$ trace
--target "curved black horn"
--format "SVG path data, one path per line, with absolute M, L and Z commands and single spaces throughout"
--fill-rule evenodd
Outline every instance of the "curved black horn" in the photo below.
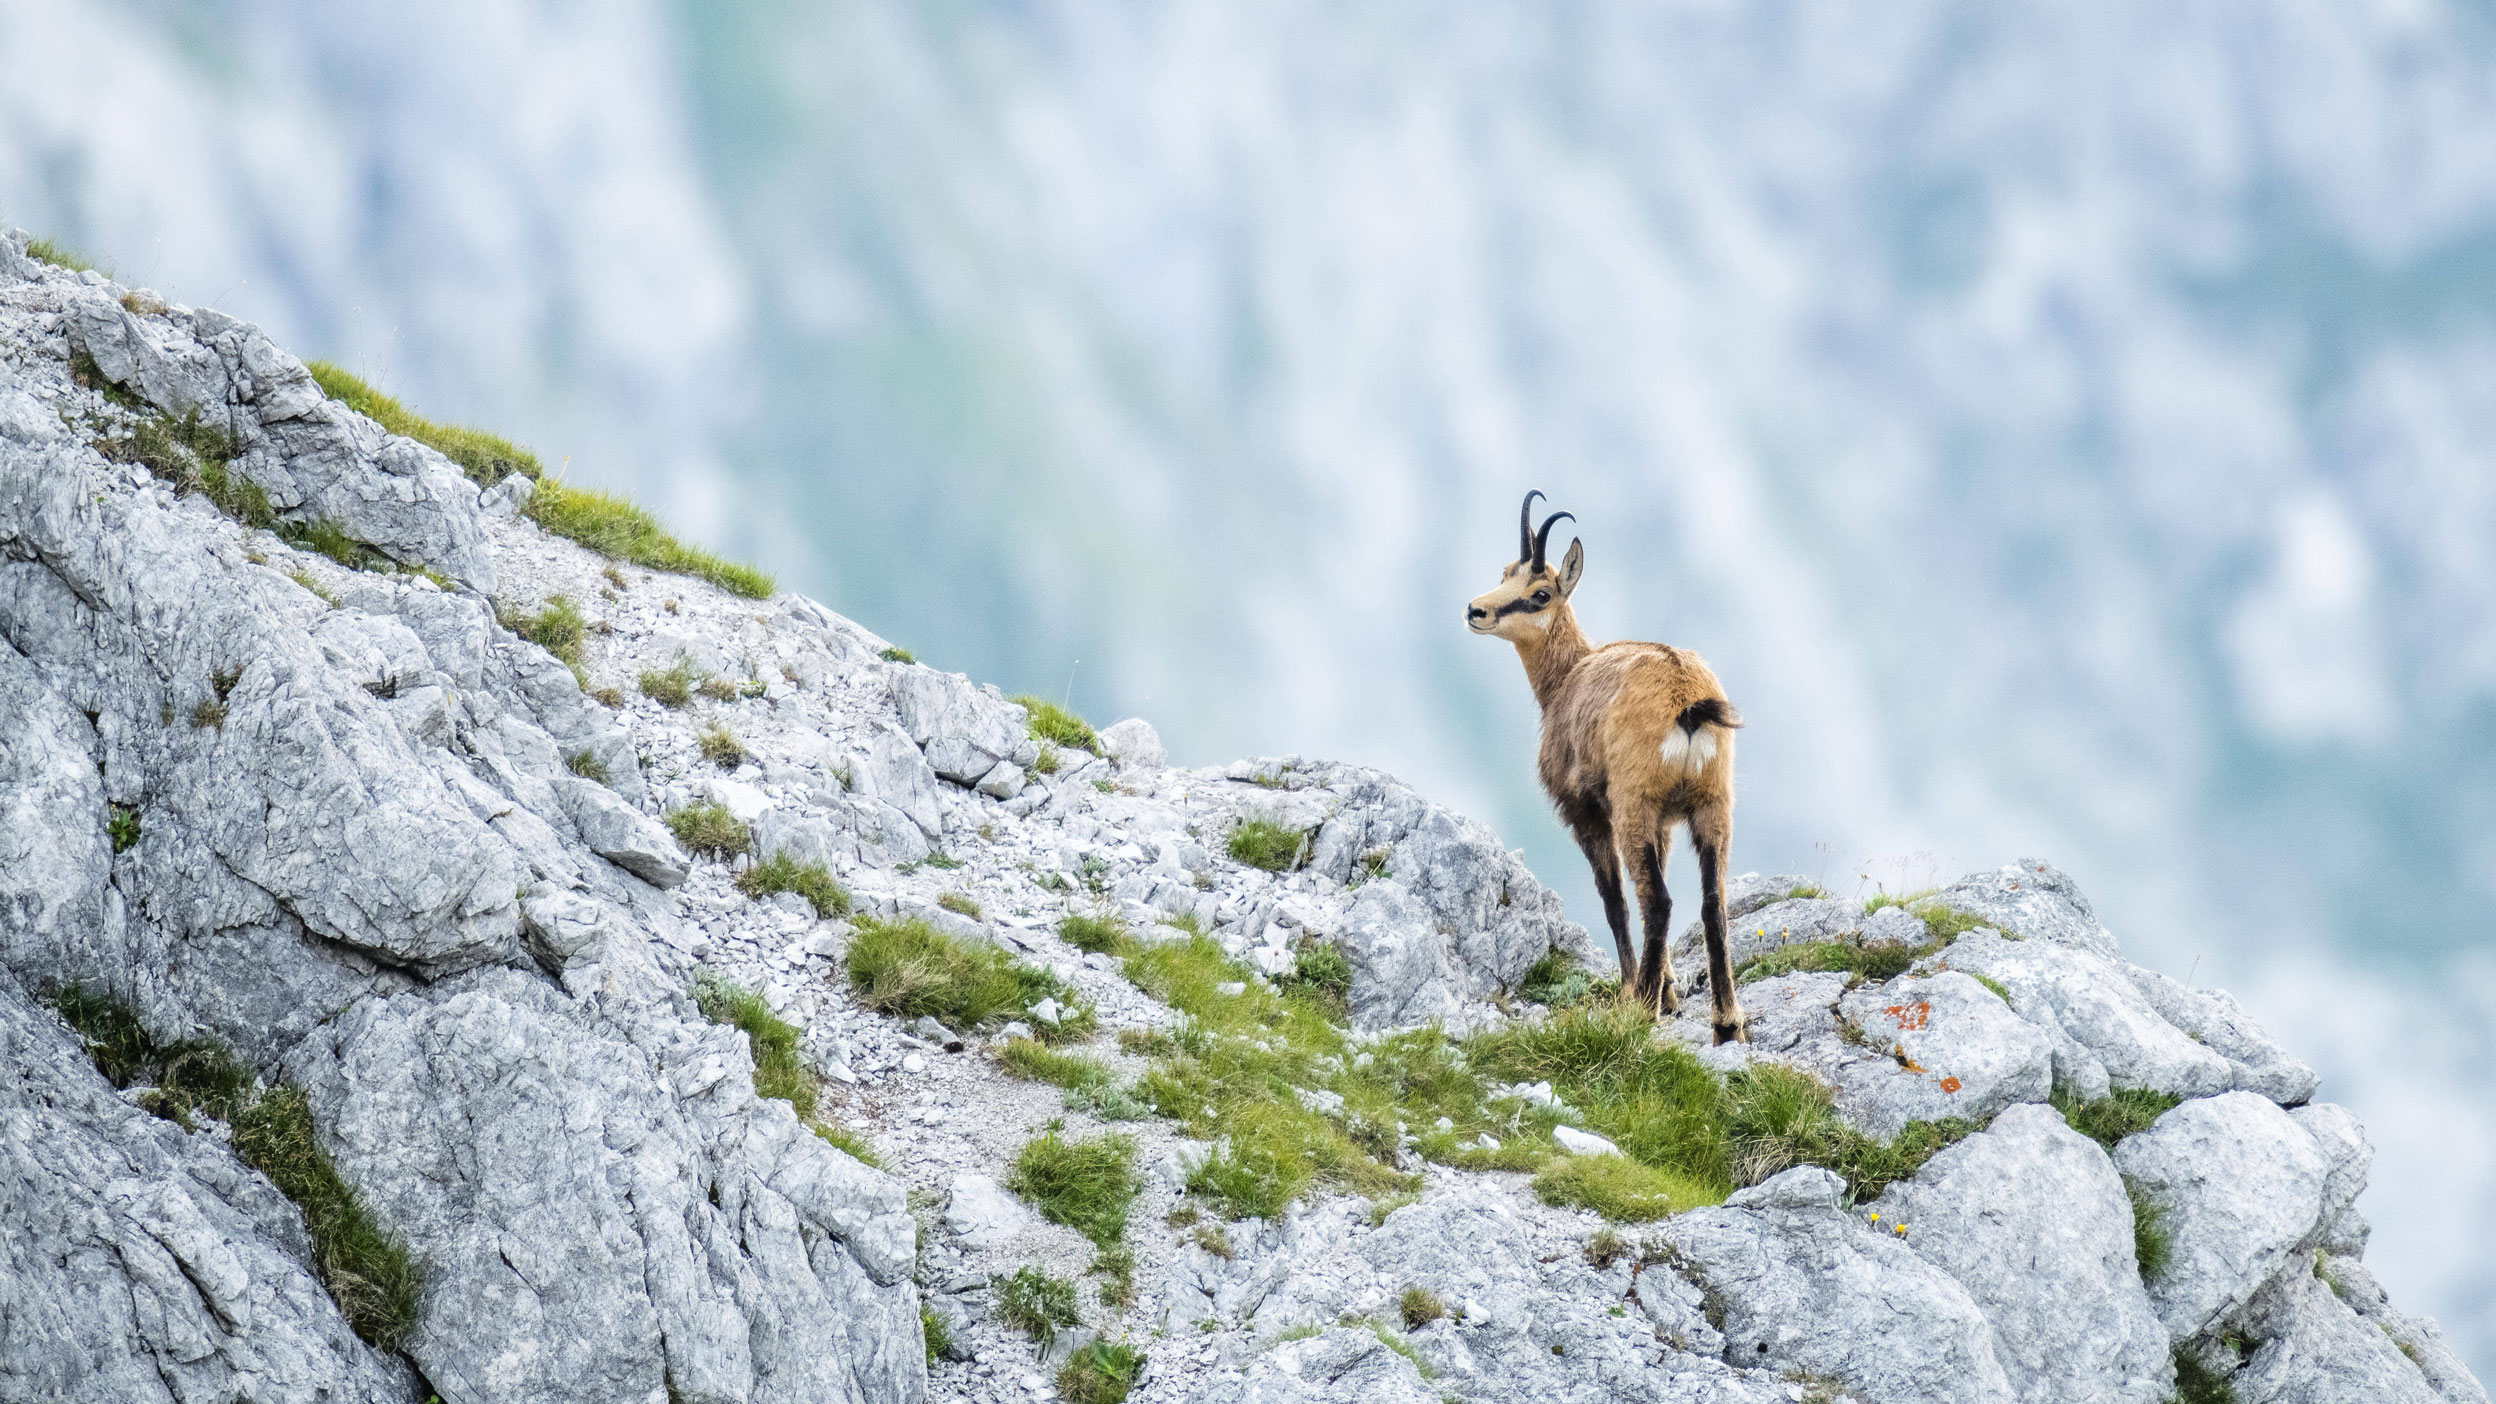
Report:
M 1525 561 L 1533 555 L 1532 523 L 1531 512 L 1533 501 L 1545 495 L 1537 489 L 1526 494 L 1520 515 L 1520 548 L 1519 561 Z
M 1572 513 L 1563 511 L 1554 514 L 1544 522 L 1532 542 L 1531 563 L 1535 569 L 1545 568 L 1548 539 L 1553 528 L 1562 519 L 1575 520 Z

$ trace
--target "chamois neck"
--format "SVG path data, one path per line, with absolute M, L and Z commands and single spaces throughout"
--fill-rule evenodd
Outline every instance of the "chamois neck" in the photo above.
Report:
M 1551 606 L 1549 626 L 1534 636 L 1514 643 L 1540 707 L 1548 713 L 1561 687 L 1578 662 L 1591 652 L 1591 646 L 1566 601 Z

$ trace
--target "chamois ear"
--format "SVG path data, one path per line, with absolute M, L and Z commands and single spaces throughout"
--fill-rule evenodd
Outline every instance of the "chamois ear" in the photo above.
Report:
M 1558 573 L 1558 587 L 1564 598 L 1573 593 L 1582 572 L 1584 561 L 1582 541 L 1574 539 L 1565 555 Z

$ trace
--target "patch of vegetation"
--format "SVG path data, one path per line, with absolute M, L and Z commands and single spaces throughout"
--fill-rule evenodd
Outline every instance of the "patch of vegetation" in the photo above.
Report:
M 1068 1087 L 1060 1105 L 1066 1110 L 1083 1113 L 1102 1121 L 1140 1121 L 1151 1117 L 1152 1109 L 1129 1089 L 1107 1080 Z
M 704 802 L 677 808 L 666 815 L 666 823 L 679 842 L 691 852 L 724 860 L 749 852 L 751 843 L 749 830 L 724 805 L 717 802 Z
M 978 902 L 965 894 L 957 892 L 948 892 L 938 896 L 937 905 L 943 909 L 976 921 L 983 919 L 983 910 Z
M 2211 1370 L 2183 1349 L 2179 1348 L 2173 1354 L 2177 1388 L 2169 1404 L 2236 1404 L 2231 1381 Z
M 668 668 L 656 670 L 642 670 L 637 679 L 640 692 L 670 709 L 681 709 L 691 702 L 694 687 L 707 676 L 688 656 L 680 655 Z
M 1034 773 L 1042 775 L 1056 775 L 1062 768 L 1062 758 L 1060 749 L 1054 743 L 1043 743 L 1031 767 Z
M 498 621 L 510 632 L 545 649 L 570 669 L 586 691 L 588 684 L 582 649 L 590 622 L 568 595 L 557 594 L 549 598 L 541 609 L 531 615 L 507 606 L 498 610 Z
M 296 568 L 286 571 L 288 578 L 309 593 L 320 599 L 331 608 L 336 608 L 339 602 L 335 594 L 322 585 L 318 579 L 305 570 Z
M 1295 953 L 1293 968 L 1283 976 L 1281 983 L 1287 988 L 1302 992 L 1321 1005 L 1333 1018 L 1342 1019 L 1348 1010 L 1348 994 L 1353 972 L 1349 958 L 1333 943 L 1304 938 Z
M 923 861 L 924 865 L 942 870 L 957 870 L 965 866 L 965 861 L 940 852 L 933 852 Z
M 2107 1096 L 2083 1103 L 2059 1088 L 2050 1096 L 2050 1103 L 2073 1129 L 2096 1140 L 2110 1152 L 2126 1137 L 2148 1128 L 2162 1115 L 2180 1104 L 2181 1097 L 2145 1088 L 2113 1089 Z
M 705 760 L 725 770 L 734 770 L 747 759 L 748 753 L 745 747 L 725 725 L 713 724 L 698 732 L 697 741 L 699 752 Z
M 1600 979 L 1568 952 L 1556 949 L 1545 952 L 1520 980 L 1516 993 L 1523 999 L 1557 1009 L 1572 1006 L 1593 999 L 1608 999 L 1618 988 L 1617 980 Z
M 1135 1296 L 1133 1279 L 1136 1263 L 1132 1249 L 1122 1242 L 1098 1248 L 1087 1273 L 1104 1279 L 1098 1291 L 1104 1305 L 1122 1309 L 1133 1302 Z
M 1031 1006 L 1049 997 L 1071 1007 L 1077 996 L 1051 974 L 1014 960 L 997 946 L 954 939 L 919 919 L 898 920 L 862 918 L 847 954 L 848 980 L 863 1004 L 880 1012 L 906 1018 L 931 1015 L 953 1028 L 968 1030 L 1003 1018 L 1028 1016 Z M 1044 1041 L 1072 1038 L 1090 1030 L 1092 1012 L 1086 1008 L 1053 1024 L 1034 1022 Z
M 887 647 L 880 651 L 879 657 L 884 661 L 905 664 L 915 664 L 917 660 L 911 651 L 896 645 Z
M 2172 1232 L 2166 1221 L 2166 1210 L 2135 1187 L 2126 1185 L 2132 1209 L 2136 1258 L 2143 1283 L 2150 1283 L 2162 1277 L 2172 1262 L 2173 1245 Z
M 950 1329 L 945 1318 L 923 1303 L 920 1310 L 925 1358 L 928 1365 L 932 1366 L 951 1349 L 953 1344 Z
M 113 853 L 118 854 L 128 851 L 138 842 L 141 831 L 140 817 L 136 807 L 115 804 L 108 807 L 106 829 Z
M 426 444 L 456 464 L 464 474 L 481 487 L 492 487 L 515 472 L 540 480 L 544 471 L 535 455 L 501 437 L 483 431 L 435 423 L 407 410 L 400 402 L 335 364 L 315 360 L 306 366 L 326 395 L 373 420 L 386 431 Z
M 853 1129 L 843 1126 L 818 1122 L 809 1128 L 821 1139 L 868 1166 L 882 1168 L 883 1163 L 871 1143 Z
M 788 1101 L 802 1122 L 813 1122 L 818 1096 L 813 1076 L 806 1068 L 800 1049 L 800 1030 L 774 1014 L 758 993 L 704 971 L 696 977 L 692 995 L 704 1016 L 715 1023 L 734 1026 L 746 1034 L 755 1067 L 753 1079 L 756 1095 Z
M 1969 931 L 1988 924 L 1985 920 L 1944 904 L 1928 891 L 1900 894 L 1879 893 L 1865 902 L 1865 911 L 1867 915 L 1889 906 L 1901 907 L 1924 922 L 1928 933 L 1927 950 L 1937 949 Z
M 1044 1352 L 1053 1342 L 1058 1329 L 1080 1324 L 1076 1284 L 1050 1275 L 1039 1264 L 1027 1264 L 1011 1274 L 991 1278 L 999 1319 L 1041 1345 Z
M 1034 738 L 1066 748 L 1097 752 L 1099 743 L 1096 732 L 1085 720 L 1061 705 L 1036 696 L 1025 694 L 1013 696 L 1009 700 L 1026 708 L 1029 715 L 1029 731 Z
M 1112 1133 L 1076 1140 L 1051 1130 L 1028 1142 L 1017 1156 L 1004 1185 L 1030 1202 L 1049 1221 L 1072 1227 L 1103 1248 L 1116 1243 L 1124 1236 L 1130 1207 L 1143 1186 L 1134 1169 L 1135 1144 L 1130 1136 Z
M 611 783 L 611 777 L 607 766 L 591 751 L 584 749 L 567 755 L 565 761 L 567 769 L 574 775 L 603 785 Z
M 1060 938 L 1076 948 L 1091 953 L 1124 954 L 1132 943 L 1124 922 L 1112 913 L 1104 912 L 1098 915 L 1069 914 L 1059 921 L 1057 932 Z
M 302 1210 L 321 1279 L 357 1335 L 378 1349 L 395 1350 L 418 1317 L 421 1277 L 404 1246 L 372 1217 L 319 1145 L 308 1100 L 302 1090 L 281 1085 L 233 1115 L 233 1147 L 238 1158 L 257 1169 Z
M 1967 974 L 2008 1006 L 2015 1003 L 2009 990 L 1997 980 L 1987 975 L 1974 972 L 1962 972 Z
M 83 272 L 93 270 L 95 265 L 54 241 L 43 238 L 30 238 L 26 250 L 27 255 L 43 263 L 75 272 Z
M 385 554 L 351 536 L 337 523 L 325 519 L 308 523 L 276 522 L 269 526 L 279 537 L 298 549 L 318 554 L 345 568 L 374 573 L 390 573 L 399 570 L 398 564 Z M 229 514 L 252 525 L 245 513 L 251 509 L 247 506 L 242 512 L 228 508 Z M 258 488 L 242 482 L 249 494 L 258 494 Z
M 222 700 L 205 698 L 195 706 L 189 716 L 190 724 L 195 729 L 220 728 L 227 715 L 227 708 Z
M 1583 1257 L 1589 1265 L 1599 1269 L 1608 1269 L 1616 1262 L 1630 1253 L 1628 1245 L 1613 1229 L 1601 1229 L 1589 1239 L 1583 1250 Z
M 724 678 L 713 676 L 704 679 L 695 690 L 708 700 L 724 702 L 737 700 L 740 695 L 740 689 L 738 685 Z
M 1056 1390 L 1070 1404 L 1122 1404 L 1145 1366 L 1145 1353 L 1125 1344 L 1097 1340 L 1074 1354 L 1056 1376 Z
M 1000 1064 L 1015 1075 L 1068 1089 L 1104 1084 L 1113 1078 L 1106 1064 L 1088 1055 L 1057 1050 L 1032 1039 L 1015 1038 L 997 1053 Z
M 1897 941 L 1877 941 L 1859 944 L 1845 941 L 1792 943 L 1745 964 L 1736 974 L 1737 984 L 1799 972 L 1849 973 L 1871 983 L 1885 982 L 1906 972 L 1913 962 L 1937 947 L 1908 945 Z
M 193 1130 L 197 1113 L 228 1121 L 252 1098 L 256 1076 L 220 1042 L 203 1038 L 160 1044 L 151 1037 L 129 1007 L 107 995 L 73 984 L 64 988 L 49 1001 L 78 1035 L 97 1070 L 118 1089 L 149 1088 L 136 1102 L 144 1110 Z
M 1286 872 L 1306 861 L 1309 831 L 1289 829 L 1269 819 L 1244 819 L 1231 830 L 1226 843 L 1227 853 L 1236 861 L 1271 872 Z
M 1432 1322 L 1446 1317 L 1448 1313 L 1444 1302 L 1435 1294 L 1419 1286 L 1408 1286 L 1401 1296 L 1399 1305 L 1401 1318 L 1407 1331 L 1418 1330 Z
M 571 486 L 551 477 L 540 476 L 524 514 L 548 532 L 571 539 L 602 555 L 663 571 L 694 575 L 738 595 L 755 599 L 768 598 L 777 586 L 769 574 L 678 542 L 645 510 L 622 496 Z
M 737 887 L 747 896 L 758 900 L 783 892 L 794 893 L 805 900 L 820 919 L 846 915 L 852 910 L 851 898 L 824 865 L 814 862 L 803 862 L 783 850 L 745 870 L 737 876 Z
M 236 449 L 231 437 L 204 422 L 197 408 L 178 418 L 160 411 L 151 411 L 132 394 L 106 381 L 82 351 L 73 364 L 78 383 L 105 390 L 109 398 L 142 415 L 125 438 L 98 438 L 92 445 L 109 460 L 140 465 L 180 493 L 204 495 L 227 516 L 253 529 L 273 529 L 299 545 L 316 529 L 280 523 L 263 490 L 230 466 Z M 349 541 L 342 551 L 348 558 L 342 563 L 362 568 L 369 550 Z M 342 539 L 344 534 L 331 525 L 328 530 Z
M 1610 1222 L 1644 1222 L 1721 1201 L 1723 1194 L 1673 1173 L 1643 1164 L 1622 1155 L 1554 1156 L 1533 1181 L 1537 1196 L 1550 1205 L 1591 1209 Z

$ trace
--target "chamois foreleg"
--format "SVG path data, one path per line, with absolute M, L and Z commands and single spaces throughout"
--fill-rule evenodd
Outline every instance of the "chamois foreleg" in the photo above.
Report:
M 1701 875 L 1702 920 L 1707 948 L 1714 1039 L 1718 1044 L 1745 1039 L 1746 1032 L 1736 996 L 1722 890 L 1722 870 L 1729 843 L 1731 823 L 1728 805 L 1711 805 L 1692 814 L 1691 831 Z
M 1672 825 L 1649 821 L 1646 831 L 1637 836 L 1632 854 L 1633 878 L 1640 902 L 1644 939 L 1643 956 L 1633 989 L 1639 1002 L 1651 1011 L 1669 1015 L 1677 1011 L 1679 998 L 1674 990 L 1668 950 L 1671 902 L 1665 879 L 1665 863 Z
M 1619 855 L 1609 815 L 1601 806 L 1590 804 L 1569 804 L 1562 807 L 1562 816 L 1577 839 L 1589 863 L 1616 944 L 1623 986 L 1628 987 L 1636 976 L 1636 957 L 1622 885 Z

